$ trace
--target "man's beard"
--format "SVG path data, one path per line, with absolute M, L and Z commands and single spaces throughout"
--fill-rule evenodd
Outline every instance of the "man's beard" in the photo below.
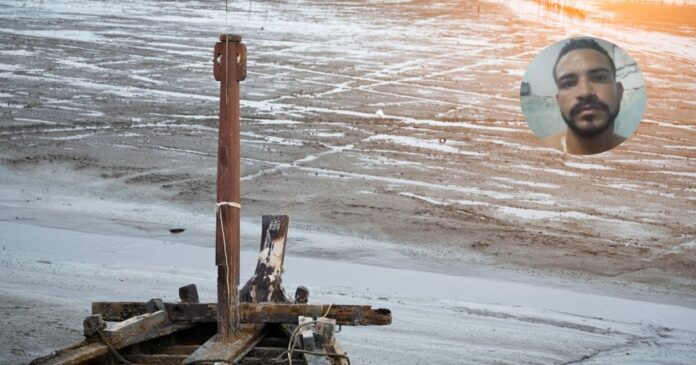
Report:
M 608 129 L 613 127 L 615 120 L 619 113 L 620 105 L 617 105 L 617 108 L 614 113 L 610 113 L 608 105 L 605 104 L 598 100 L 594 99 L 589 101 L 579 102 L 574 105 L 570 112 L 570 116 L 568 119 L 562 112 L 561 115 L 568 128 L 572 130 L 574 134 L 582 138 L 590 138 L 599 135 Z M 607 122 L 599 128 L 582 129 L 575 123 L 575 117 L 582 111 L 582 107 L 590 105 L 598 109 L 604 110 L 608 115 Z

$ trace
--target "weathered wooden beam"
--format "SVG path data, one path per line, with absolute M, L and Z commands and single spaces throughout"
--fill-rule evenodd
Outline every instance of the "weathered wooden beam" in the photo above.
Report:
M 101 314 L 105 321 L 122 321 L 135 316 L 147 313 L 144 302 L 92 302 L 92 315 Z
M 288 302 L 287 296 L 282 285 L 282 274 L 289 220 L 288 215 L 264 215 L 262 221 L 262 233 L 259 258 L 255 272 L 240 291 L 240 301 L 252 303 L 269 302 Z
M 240 322 L 245 323 L 281 323 L 296 324 L 298 316 L 315 317 L 320 317 L 329 311 L 327 317 L 335 319 L 337 325 L 387 325 L 391 323 L 391 312 L 387 309 L 374 309 L 370 306 L 362 305 L 331 305 L 329 309 L 329 305 L 307 304 L 246 303 L 241 303 L 239 307 Z M 217 304 L 209 303 L 164 303 L 171 321 L 215 322 L 217 318 Z M 93 302 L 92 307 L 93 314 L 100 314 L 108 321 L 124 320 L 130 317 L 144 313 L 145 302 Z
M 106 338 L 112 345 L 116 346 L 127 341 L 127 339 L 137 336 L 142 333 L 146 333 L 156 328 L 163 326 L 169 321 L 167 310 L 161 310 L 156 312 L 143 314 L 138 316 L 132 317 L 116 324 L 104 330 L 103 333 Z
M 244 357 L 243 364 L 246 365 L 269 365 L 268 359 L 255 357 Z M 292 362 L 293 365 L 306 365 L 308 364 L 303 357 L 298 357 L 297 359 L 293 359 Z M 269 363 L 274 364 L 283 365 L 289 362 L 285 360 L 283 361 Z
M 189 322 L 170 323 L 167 319 L 167 311 L 159 311 L 154 313 L 146 313 L 114 325 L 102 331 L 112 347 L 117 350 L 134 344 L 163 336 L 191 327 L 196 324 Z M 83 343 L 58 351 L 54 354 L 34 360 L 30 365 L 76 365 L 83 364 L 89 360 L 109 353 L 110 349 L 104 342 Z M 141 310 L 145 310 L 146 303 L 140 303 Z
M 240 89 L 239 82 L 244 79 L 246 72 L 246 49 L 238 35 L 222 34 L 218 43 L 214 46 L 213 71 L 216 80 L 220 81 L 220 97 L 218 145 L 217 181 L 216 248 L 216 263 L 218 270 L 218 338 L 223 341 L 232 340 L 239 326 L 237 315 L 239 278 L 240 234 L 240 213 L 241 209 L 240 190 Z
M 228 339 L 223 340 L 216 334 L 184 360 L 183 364 L 195 364 L 216 363 L 220 362 L 227 363 L 232 363 L 249 350 L 257 341 L 263 335 L 264 325 L 241 325 L 238 331 Z
M 108 353 L 109 349 L 104 343 L 95 343 L 87 344 L 83 342 L 77 345 L 57 351 L 54 353 L 47 356 L 36 359 L 29 364 L 32 365 L 78 365 L 102 355 Z
M 184 355 L 176 355 L 154 354 L 130 354 L 128 355 L 124 355 L 125 359 L 133 364 L 146 364 L 169 365 L 181 365 L 183 361 L 188 357 Z

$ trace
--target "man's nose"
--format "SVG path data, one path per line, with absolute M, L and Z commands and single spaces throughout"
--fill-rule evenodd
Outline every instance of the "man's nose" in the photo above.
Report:
M 591 96 L 595 96 L 595 90 L 594 85 L 588 78 L 584 77 L 582 77 L 579 81 L 577 87 L 577 97 L 580 98 L 585 98 Z

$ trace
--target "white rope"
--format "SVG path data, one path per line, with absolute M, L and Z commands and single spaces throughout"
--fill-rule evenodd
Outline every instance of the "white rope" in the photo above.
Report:
M 280 361 L 285 354 L 289 365 L 293 365 L 292 357 L 293 353 L 297 352 L 322 356 L 336 357 L 344 359 L 350 365 L 350 360 L 347 355 L 327 352 L 326 350 L 322 351 L 309 351 L 296 348 L 298 344 L 299 337 L 304 329 L 308 327 L 314 331 L 318 322 L 319 321 L 315 320 L 299 324 L 295 329 L 290 336 L 290 338 L 287 351 L 282 353 L 276 358 L 276 362 Z M 326 313 L 318 318 L 326 318 L 328 315 L 333 305 L 333 303 L 328 306 Z
M 241 209 L 241 205 L 240 203 L 225 201 L 221 201 L 223 202 L 218 202 L 216 205 L 216 211 L 219 211 L 221 206 L 229 206 Z
M 241 209 L 241 204 L 234 202 L 222 201 L 224 202 L 218 202 L 216 205 L 216 213 L 218 214 L 221 227 L 221 231 L 223 240 L 223 244 L 225 248 L 225 254 L 227 254 L 227 252 L 226 247 L 227 247 L 225 235 L 224 227 L 222 224 L 222 211 L 220 208 L 223 206 L 230 206 L 239 209 Z M 226 258 L 226 264 L 228 264 L 227 259 L 227 255 Z M 229 290 L 229 286 L 228 284 L 228 288 Z
M 220 223 L 220 228 L 222 236 L 223 242 L 223 248 L 225 256 L 225 275 L 227 291 L 228 296 L 227 300 L 228 306 L 231 302 L 232 298 L 231 286 L 229 280 L 229 273 L 227 272 L 229 269 L 229 263 L 227 251 L 227 246 L 221 208 L 223 206 L 228 206 L 236 208 L 241 210 L 241 204 L 234 202 L 223 201 L 216 203 L 216 212 L 218 215 Z M 230 317 L 230 324 L 232 328 L 237 328 L 236 323 L 233 323 Z M 239 316 L 238 307 L 237 305 L 237 314 L 236 319 L 238 320 Z
M 326 318 L 328 315 L 333 305 L 333 303 L 331 303 L 328 307 L 328 308 L 325 314 L 320 317 L 321 318 Z M 322 304 L 322 308 L 323 310 L 323 306 Z
M 311 327 L 313 332 L 315 327 L 316 329 L 317 320 L 306 322 L 297 326 L 294 330 L 290 336 L 290 342 L 289 340 L 287 351 L 283 353 L 276 358 L 276 361 L 280 361 L 283 355 L 288 355 L 288 364 L 291 365 L 293 364 L 292 359 L 293 352 L 300 352 L 317 355 L 324 356 L 335 356 L 345 358 L 350 363 L 349 359 L 344 355 L 332 353 L 324 352 L 309 351 L 296 349 L 298 342 L 299 337 L 302 331 L 307 327 Z M 327 318 L 334 303 L 331 303 L 328 307 L 325 313 L 318 318 Z M 320 313 L 323 312 L 323 304 L 320 308 Z

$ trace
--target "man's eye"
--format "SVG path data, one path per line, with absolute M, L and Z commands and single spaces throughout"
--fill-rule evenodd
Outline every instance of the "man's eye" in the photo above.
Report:
M 559 83 L 559 87 L 562 89 L 566 89 L 572 87 L 574 84 L 575 83 L 571 80 L 564 80 Z
M 598 74 L 593 77 L 593 81 L 598 82 L 605 82 L 609 81 L 609 76 L 605 74 Z

